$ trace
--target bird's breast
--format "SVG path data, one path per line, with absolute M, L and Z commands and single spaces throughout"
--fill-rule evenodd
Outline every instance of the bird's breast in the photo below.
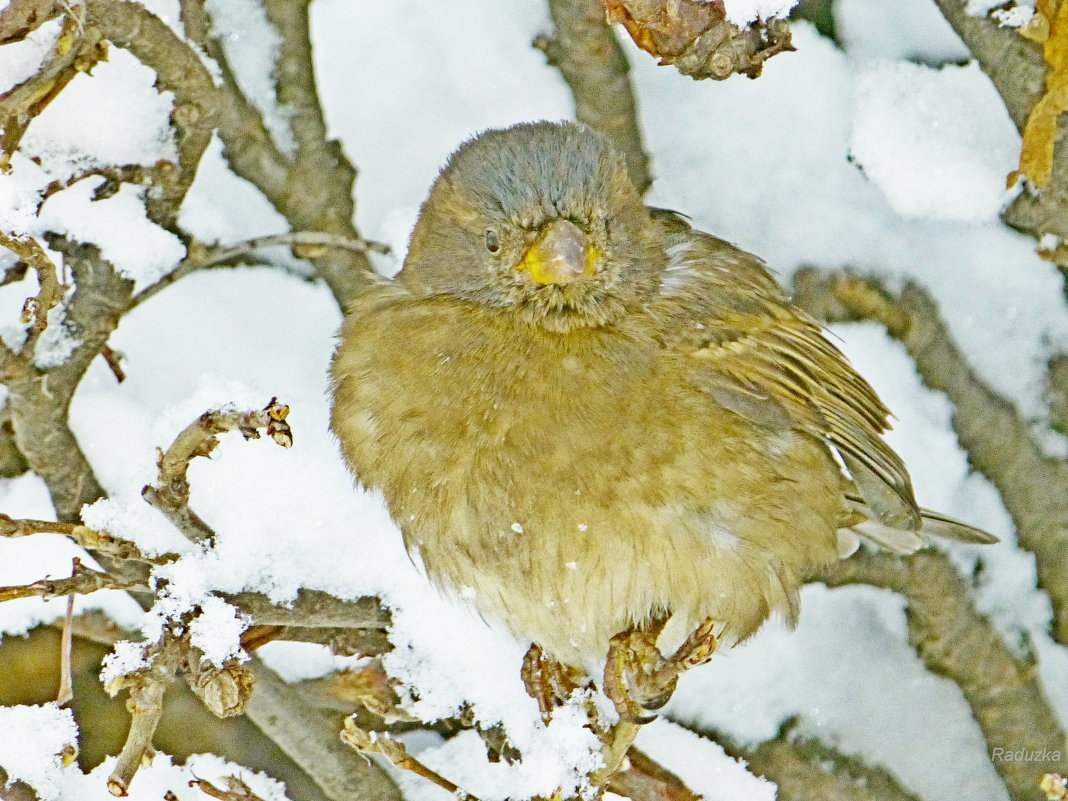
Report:
M 716 582 L 754 583 L 754 578 L 735 575 L 742 569 L 759 573 L 756 583 L 771 581 L 763 545 L 748 534 L 749 520 L 778 518 L 779 530 L 802 523 L 782 493 L 792 479 L 774 480 L 774 462 L 749 422 L 713 404 L 641 328 L 589 329 L 560 334 L 512 324 L 498 312 L 423 301 L 349 321 L 334 363 L 335 401 L 333 424 L 349 462 L 361 483 L 381 490 L 410 548 L 418 550 L 433 578 L 474 598 L 481 609 L 558 654 L 575 644 L 583 652 L 635 621 L 685 607 L 695 616 L 714 599 Z M 768 601 L 746 613 L 758 622 L 767 614 Z

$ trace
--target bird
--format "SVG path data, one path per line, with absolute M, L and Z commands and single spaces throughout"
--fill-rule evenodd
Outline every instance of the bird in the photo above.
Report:
M 331 368 L 332 428 L 358 484 L 381 493 L 408 549 L 438 586 L 471 600 L 479 613 L 531 644 L 522 672 L 546 719 L 579 677 L 605 663 L 603 686 L 623 719 L 645 722 L 667 700 L 680 673 L 707 660 L 718 645 L 744 642 L 775 612 L 796 623 L 801 583 L 868 541 L 897 553 L 915 552 L 932 535 L 978 544 L 995 541 L 990 534 L 918 506 L 906 466 L 883 438 L 890 412 L 813 318 L 795 306 L 759 258 L 694 227 L 678 212 L 646 206 L 628 175 L 625 159 L 602 135 L 579 123 L 540 121 L 483 131 L 452 152 L 421 207 L 402 269 L 393 280 L 376 275 L 347 308 Z

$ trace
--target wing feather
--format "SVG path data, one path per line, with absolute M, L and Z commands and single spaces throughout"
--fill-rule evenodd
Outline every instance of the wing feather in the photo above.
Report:
M 680 216 L 655 209 L 652 214 L 664 229 L 669 259 L 657 304 L 657 319 L 667 321 L 661 333 L 665 345 L 695 359 L 695 381 L 723 406 L 762 425 L 801 429 L 824 439 L 840 456 L 877 522 L 892 529 L 919 530 L 922 521 L 907 471 L 900 457 L 882 440 L 890 413 L 869 384 L 852 367 L 814 319 L 792 306 L 759 259 L 715 237 L 693 230 Z

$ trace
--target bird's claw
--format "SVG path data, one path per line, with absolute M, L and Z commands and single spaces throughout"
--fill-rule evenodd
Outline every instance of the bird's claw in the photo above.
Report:
M 604 677 L 604 689 L 622 720 L 640 724 L 651 722 L 657 715 L 650 713 L 663 707 L 671 697 L 682 673 L 709 660 L 716 649 L 716 639 L 713 632 L 716 622 L 708 618 L 670 657 L 665 658 L 656 647 L 655 642 L 666 621 L 659 621 L 647 629 L 630 629 L 614 636 L 610 642 Z
M 568 666 L 546 655 L 538 645 L 532 644 L 524 656 L 521 671 L 521 676 L 527 692 L 537 703 L 542 720 L 547 725 L 551 720 L 553 711 L 567 701 L 576 690 L 581 688 L 577 672 Z

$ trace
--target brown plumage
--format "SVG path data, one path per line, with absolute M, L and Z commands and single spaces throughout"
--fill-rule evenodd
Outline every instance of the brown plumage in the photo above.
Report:
M 628 178 L 623 160 L 598 134 L 576 124 L 536 123 L 483 133 L 453 153 L 422 209 L 403 270 L 395 281 L 379 279 L 350 306 L 333 365 L 333 427 L 358 481 L 382 492 L 410 550 L 417 551 L 436 583 L 472 596 L 479 610 L 564 662 L 580 665 L 604 655 L 613 634 L 667 616 L 684 634 L 709 617 L 722 622 L 729 640 L 749 637 L 775 609 L 795 620 L 799 587 L 806 576 L 837 559 L 855 532 L 901 552 L 919 548 L 923 522 L 903 462 L 881 439 L 889 412 L 811 318 L 792 306 L 757 258 L 693 228 L 678 214 L 645 208 Z M 985 533 L 937 516 L 939 535 L 989 542 Z M 853 480 L 844 475 L 831 453 L 838 452 Z

